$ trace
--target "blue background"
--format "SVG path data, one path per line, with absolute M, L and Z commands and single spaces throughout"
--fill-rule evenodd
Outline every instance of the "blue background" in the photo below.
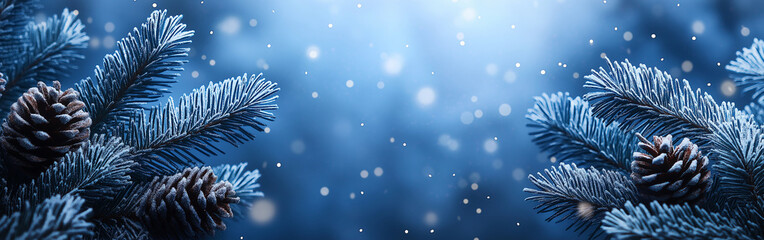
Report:
M 489 1 L 449 0 L 427 1 L 388 0 L 250 1 L 145 1 L 114 0 L 108 1 L 45 1 L 40 17 L 60 12 L 65 6 L 78 11 L 92 42 L 84 52 L 86 58 L 64 83 L 66 87 L 90 75 L 103 56 L 114 51 L 114 43 L 139 24 L 155 9 L 168 9 L 170 14 L 182 14 L 189 29 L 195 30 L 188 64 L 172 90 L 175 97 L 205 84 L 245 73 L 260 73 L 281 87 L 277 120 L 269 125 L 270 133 L 259 133 L 257 139 L 238 148 L 224 146 L 228 154 L 207 159 L 209 164 L 248 162 L 263 173 L 259 221 L 248 218 L 229 224 L 229 229 L 215 236 L 228 239 L 436 239 L 504 239 L 513 238 L 562 239 L 575 234 L 564 230 L 567 225 L 544 222 L 545 215 L 536 214 L 522 189 L 531 186 L 526 177 L 555 163 L 530 142 L 524 116 L 535 96 L 545 92 L 568 91 L 577 96 L 585 93 L 583 76 L 605 63 L 601 55 L 659 67 L 715 96 L 718 101 L 735 101 L 745 105 L 750 96 L 730 87 L 728 74 L 723 68 L 740 48 L 749 46 L 755 36 L 764 36 L 763 3 L 752 1 Z M 506 117 L 499 110 L 504 103 L 512 110 Z M 267 210 L 276 210 L 272 218 L 262 214 Z M 323 186 L 330 191 L 324 197 L 321 192 Z M 373 172 L 380 167 L 381 177 Z

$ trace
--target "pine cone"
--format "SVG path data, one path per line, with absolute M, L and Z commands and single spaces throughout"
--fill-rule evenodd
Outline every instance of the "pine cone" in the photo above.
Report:
M 208 234 L 214 234 L 215 229 L 225 230 L 226 226 L 222 221 L 223 218 L 231 218 L 233 214 L 230 204 L 240 202 L 230 182 L 224 181 L 216 183 L 217 177 L 210 167 L 197 168 L 186 168 L 183 172 L 170 176 L 166 176 L 162 178 L 156 177 L 150 186 L 149 190 L 144 196 L 137 214 L 153 234 L 163 236 L 176 236 L 182 238 L 198 237 Z
M 79 100 L 79 93 L 71 88 L 62 92 L 60 83 L 54 80 L 52 88 L 40 81 L 37 87 L 31 88 L 19 98 L 17 102 L 13 104 L 7 120 L 3 124 L 3 134 L 0 140 L 8 155 L 7 161 L 17 170 L 19 170 L 29 177 L 35 177 L 54 162 L 61 159 L 67 153 L 75 150 L 87 143 L 90 133 L 91 120 L 88 113 L 83 111 L 84 103 Z
M 705 193 L 710 186 L 710 173 L 707 168 L 709 163 L 708 158 L 702 154 L 697 145 L 693 144 L 688 138 L 684 138 L 675 148 L 672 144 L 672 136 L 668 135 L 664 137 L 653 136 L 653 144 L 641 135 L 636 134 L 640 141 L 639 145 L 645 152 L 634 152 L 634 160 L 631 165 L 632 171 L 631 176 L 643 198 L 672 204 L 677 203 L 696 203 L 703 199 Z

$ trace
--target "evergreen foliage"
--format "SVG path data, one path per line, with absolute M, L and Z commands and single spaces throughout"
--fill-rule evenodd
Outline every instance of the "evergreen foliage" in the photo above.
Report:
M 631 202 L 627 202 L 622 209 L 615 209 L 607 213 L 602 222 L 602 229 L 616 239 L 752 239 L 745 235 L 742 227 L 735 224 L 735 222 L 717 213 L 711 213 L 699 207 L 686 204 L 671 205 L 652 202 L 648 206 L 641 204 L 635 205 Z
M 545 94 L 535 98 L 536 102 L 534 107 L 529 110 L 526 116 L 531 122 L 527 125 L 532 129 L 533 141 L 552 156 L 561 161 L 568 161 L 584 166 L 588 165 L 601 168 L 630 172 L 631 155 L 636 151 L 636 139 L 633 134 L 619 130 L 618 124 L 608 124 L 592 115 L 588 102 L 578 97 L 572 99 L 568 93 L 558 93 L 549 95 Z
M 39 7 L 36 1 L 14 0 L 0 0 L 0 79 L 5 79 L 5 92 L 0 80 L 0 114 L 7 116 L 12 102 L 19 103 L 12 110 L 9 127 L 5 128 L 10 144 L 3 145 L 0 169 L 0 239 L 130 239 L 203 237 L 225 228 L 224 219 L 243 214 L 255 198 L 264 196 L 258 189 L 259 170 L 246 170 L 247 163 L 202 168 L 203 156 L 223 154 L 217 143 L 223 142 L 236 146 L 254 139 L 254 132 L 263 131 L 266 121 L 274 120 L 278 87 L 258 75 L 246 75 L 203 86 L 183 96 L 175 103 L 172 98 L 156 107 L 144 109 L 145 104 L 159 101 L 183 69 L 193 34 L 181 21 L 182 16 L 171 16 L 165 11 L 154 11 L 144 23 L 118 42 L 116 52 L 104 56 L 103 66 L 96 66 L 94 78 L 82 79 L 73 89 L 62 91 L 58 82 L 82 55 L 78 52 L 87 45 L 88 38 L 76 14 L 67 10 L 38 24 L 31 23 L 31 14 Z M 42 161 L 49 161 L 36 167 L 40 169 L 35 175 L 24 178 L 12 174 L 14 161 Z M 58 154 L 50 158 L 32 158 L 38 146 L 48 147 Z M 62 136 L 73 137 L 85 134 L 79 141 L 38 142 Z M 161 219 L 173 219 L 173 228 L 161 228 L 167 224 Z M 147 199 L 160 200 L 170 205 L 153 205 Z M 51 127 L 48 123 L 73 124 L 67 127 Z M 163 179 L 160 185 L 151 179 Z M 201 218 L 191 218 L 191 211 Z M 206 199 L 197 198 L 202 193 Z
M 118 41 L 115 53 L 105 56 L 103 60 L 103 66 L 96 66 L 94 79 L 88 78 L 83 80 L 75 86 L 82 95 L 82 99 L 93 120 L 93 132 L 102 133 L 107 130 L 105 126 L 113 126 L 127 122 L 136 110 L 142 110 L 144 104 L 156 101 L 166 93 L 170 85 L 183 69 L 189 49 L 184 46 L 190 43 L 194 32 L 185 30 L 186 25 L 180 22 L 183 16 L 169 16 L 166 11 L 154 11 L 148 19 L 139 28 L 135 28 L 128 36 Z
M 278 108 L 273 103 L 277 97 L 275 93 L 279 90 L 273 82 L 263 80 L 260 75 L 244 76 L 228 79 L 218 83 L 211 83 L 181 97 L 176 107 L 171 97 L 163 107 L 153 107 L 148 112 L 138 111 L 130 123 L 117 129 L 115 134 L 121 136 L 134 149 L 131 154 L 142 164 L 136 171 L 142 176 L 150 176 L 158 174 L 166 175 L 200 162 L 197 152 L 205 156 L 216 155 L 223 152 L 213 144 L 222 141 L 236 146 L 255 137 L 248 128 L 258 131 L 264 131 L 264 120 L 271 121 L 275 117 L 268 111 Z M 200 112 L 199 109 L 208 109 Z
M 751 47 L 743 49 L 726 68 L 732 72 L 737 84 L 753 94 L 756 99 L 741 112 L 731 103 L 717 103 L 710 94 L 692 88 L 687 80 L 679 80 L 656 68 L 608 60 L 608 67 L 591 71 L 584 86 L 593 90 L 584 96 L 584 100 L 561 93 L 536 97 L 536 103 L 527 116 L 534 141 L 545 151 L 562 160 L 592 166 L 589 170 L 564 164 L 528 178 L 540 189 L 524 189 L 533 195 L 526 200 L 539 202 L 540 213 L 552 213 L 548 220 L 571 220 L 578 230 L 597 225 L 609 237 L 617 239 L 761 239 L 764 235 L 764 131 L 761 126 L 764 119 L 764 41 L 756 39 Z M 706 192 L 706 200 L 685 199 L 689 190 L 665 186 L 683 186 L 696 182 L 694 175 L 704 177 L 711 186 L 694 190 Z M 655 196 L 653 191 L 660 187 L 660 197 L 672 200 L 662 203 L 644 196 Z M 707 161 L 692 143 L 697 143 L 702 150 L 709 153 Z M 631 166 L 632 171 L 612 171 L 619 166 Z M 655 145 L 635 132 L 648 137 L 658 136 Z M 675 148 L 668 134 L 682 140 Z M 672 167 L 666 171 L 661 163 L 673 161 Z M 638 137 L 642 139 L 642 152 L 636 150 Z M 619 159 L 626 151 L 635 154 L 627 159 Z M 634 187 L 646 181 L 653 187 L 642 188 Z M 703 168 L 707 163 L 711 175 Z
M 576 231 L 586 232 L 592 225 L 596 228 L 606 212 L 614 208 L 619 208 L 629 201 L 637 201 L 639 197 L 636 188 L 630 179 L 618 172 L 607 170 L 598 170 L 593 167 L 589 169 L 579 168 L 574 164 L 561 163 L 560 166 L 545 170 L 545 176 L 540 173 L 536 176 L 530 175 L 529 179 L 538 189 L 524 189 L 524 191 L 534 195 L 525 200 L 538 202 L 536 209 L 541 213 L 551 212 L 553 214 L 546 221 L 555 220 L 559 223 L 570 219 L 574 219 L 568 228 L 575 227 Z M 593 231 L 593 236 L 598 234 L 598 231 Z
M 5 239 L 54 239 L 59 240 L 72 239 L 76 239 L 91 235 L 91 231 L 93 224 L 87 221 L 92 210 L 87 208 L 83 207 L 84 200 L 80 198 L 69 195 L 61 196 L 57 195 L 47 199 L 40 204 L 31 205 L 26 202 L 25 207 L 14 213 L 0 217 L 0 238 Z
M 66 77 L 68 71 L 76 66 L 73 62 L 84 57 L 78 52 L 87 46 L 89 38 L 83 31 L 85 26 L 77 19 L 75 14 L 67 9 L 64 9 L 61 15 L 54 16 L 41 23 L 29 23 L 22 32 L 15 32 L 10 34 L 18 34 L 22 36 L 18 49 L 10 58 L 15 60 L 7 64 L 0 66 L 0 70 L 7 78 L 4 92 L 0 99 L 0 113 L 4 115 L 8 112 L 10 105 L 26 90 L 36 85 L 38 81 L 49 82 Z

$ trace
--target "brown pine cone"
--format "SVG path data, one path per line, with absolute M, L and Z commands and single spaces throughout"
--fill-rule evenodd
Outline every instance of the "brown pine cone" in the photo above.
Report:
M 631 165 L 632 171 L 631 177 L 643 198 L 672 204 L 677 203 L 696 203 L 704 198 L 706 192 L 710 186 L 710 173 L 708 169 L 709 159 L 702 154 L 697 145 L 693 144 L 688 138 L 684 138 L 675 148 L 672 144 L 672 136 L 668 135 L 664 137 L 654 136 L 652 143 L 641 135 L 636 134 L 640 141 L 639 146 L 645 152 L 634 152 L 634 160 Z
M 85 105 L 79 98 L 79 93 L 71 88 L 61 92 L 61 84 L 54 80 L 52 88 L 40 81 L 37 87 L 31 88 L 19 98 L 17 102 L 13 104 L 7 120 L 2 124 L 3 132 L 0 142 L 8 154 L 6 161 L 6 166 L 10 165 L 29 177 L 35 177 L 53 163 L 64 157 L 66 153 L 73 151 L 87 143 L 90 133 L 91 120 L 88 113 L 83 110 Z
M 197 168 L 186 168 L 183 172 L 170 176 L 166 176 L 162 178 L 156 177 L 150 186 L 149 190 L 141 200 L 139 209 L 136 214 L 155 236 L 174 236 L 182 238 L 198 237 L 214 233 L 215 229 L 225 230 L 226 226 L 222 220 L 234 216 L 230 204 L 240 202 L 232 186 L 228 181 L 216 182 L 217 178 L 210 167 Z

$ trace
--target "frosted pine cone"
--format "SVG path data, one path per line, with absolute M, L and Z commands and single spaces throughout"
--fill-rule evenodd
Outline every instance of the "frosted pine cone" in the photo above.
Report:
M 643 197 L 648 200 L 655 200 L 666 203 L 696 203 L 703 198 L 710 185 L 710 173 L 707 168 L 709 162 L 707 157 L 703 156 L 697 145 L 693 144 L 688 138 L 684 138 L 675 148 L 672 144 L 672 136 L 668 135 L 664 137 L 654 136 L 652 143 L 641 135 L 636 134 L 640 141 L 639 146 L 646 152 L 634 152 L 634 160 L 631 165 L 632 171 L 631 176 Z
M 86 143 L 90 133 L 91 120 L 88 113 L 83 111 L 84 103 L 79 100 L 79 93 L 71 88 L 61 92 L 61 84 L 55 80 L 52 87 L 40 81 L 37 87 L 31 88 L 19 98 L 17 102 L 12 105 L 7 121 L 3 123 L 3 134 L 0 140 L 8 155 L 7 162 L 28 177 L 35 177 L 54 162 L 60 160 L 66 153 L 76 150 Z
M 183 172 L 174 175 L 161 178 L 157 177 L 151 184 L 149 191 L 144 196 L 137 214 L 153 234 L 163 236 L 178 236 L 188 238 L 202 236 L 208 234 L 214 234 L 215 229 L 225 230 L 226 226 L 221 219 L 233 217 L 230 204 L 240 202 L 231 184 L 226 181 L 216 183 L 217 177 L 212 171 L 210 167 L 198 168 L 186 168 Z

